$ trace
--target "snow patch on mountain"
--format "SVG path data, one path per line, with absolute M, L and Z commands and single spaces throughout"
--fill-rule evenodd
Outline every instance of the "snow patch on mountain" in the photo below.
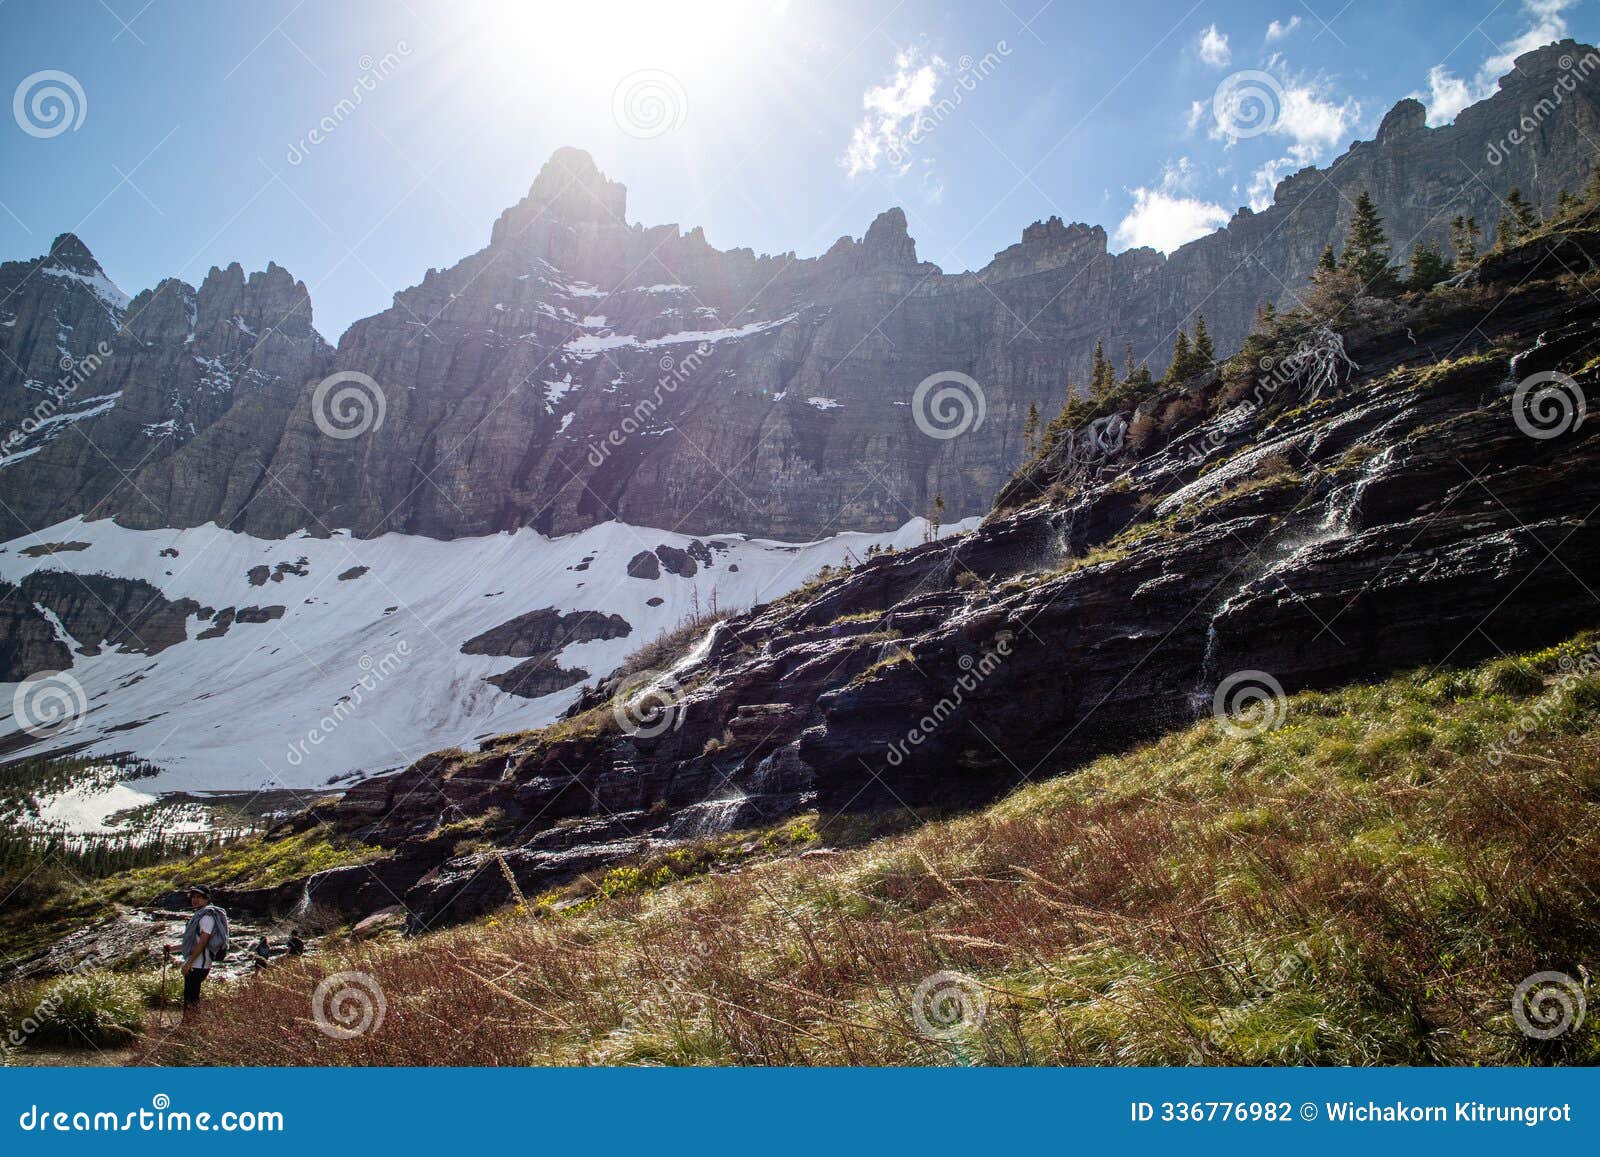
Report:
M 42 275 L 74 281 L 85 286 L 115 315 L 115 319 L 120 321 L 120 314 L 124 313 L 132 299 L 102 273 L 87 274 L 60 266 L 47 264 L 39 266 L 39 271 Z
M 579 356 L 589 356 L 619 348 L 650 349 L 668 345 L 688 343 L 707 344 L 743 338 L 778 327 L 794 320 L 800 315 L 794 312 L 784 317 L 764 322 L 757 322 L 738 327 L 727 327 L 714 330 L 682 331 L 651 339 L 643 339 L 630 335 L 585 335 L 566 342 L 562 349 Z
M 171 600 L 192 599 L 208 610 L 261 608 L 216 632 L 221 615 L 190 616 L 187 638 L 152 655 L 104 646 L 97 655 L 75 654 L 69 674 L 83 687 L 89 710 L 76 729 L 20 744 L 16 719 L 0 719 L 0 745 L 15 757 L 76 749 L 89 756 L 128 752 L 161 766 L 160 775 L 138 783 L 140 792 L 306 789 L 399 767 L 431 751 L 554 721 L 574 701 L 578 685 L 533 700 L 510 694 L 485 681 L 521 663 L 518 658 L 462 654 L 462 643 L 530 611 L 619 613 L 632 628 L 626 637 L 573 643 L 556 652 L 558 665 L 602 677 L 640 646 L 711 605 L 735 610 L 779 597 L 825 566 L 861 557 L 872 544 L 907 548 L 923 541 L 928 525 L 919 518 L 888 534 L 846 533 L 813 543 L 784 543 L 730 534 L 695 537 L 611 521 L 555 540 L 530 530 L 449 541 L 399 534 L 361 540 L 346 533 L 267 540 L 207 525 L 183 530 L 134 530 L 80 516 L 0 546 L 0 579 L 14 583 L 41 569 L 142 579 Z M 703 560 L 690 578 L 663 571 L 654 580 L 629 576 L 628 560 L 663 544 Z M 85 549 L 30 558 L 21 551 L 39 543 L 87 542 Z M 17 684 L 0 683 L 0 709 L 12 702 Z

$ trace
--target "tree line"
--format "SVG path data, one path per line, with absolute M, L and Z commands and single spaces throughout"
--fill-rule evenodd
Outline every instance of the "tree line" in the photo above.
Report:
M 1451 223 L 1449 256 L 1434 241 L 1419 241 L 1413 246 L 1407 267 L 1397 266 L 1382 218 L 1368 191 L 1359 193 L 1342 251 L 1330 244 L 1324 248 L 1311 277 L 1313 289 L 1328 289 L 1342 281 L 1349 291 L 1378 298 L 1429 292 L 1491 253 L 1503 252 L 1534 234 L 1546 221 L 1518 187 L 1509 189 L 1489 250 L 1480 253 L 1483 232 L 1474 215 L 1460 214 Z M 1196 312 L 1192 333 L 1180 325 L 1175 335 L 1168 369 L 1157 379 L 1145 362 L 1137 360 L 1132 343 L 1126 343 L 1121 374 L 1097 340 L 1086 390 L 1080 390 L 1070 379 L 1066 384 L 1066 399 L 1059 413 L 1044 425 L 1037 404 L 1030 402 L 1022 428 L 1025 462 L 1048 452 L 1064 432 L 1111 410 L 1131 408 L 1158 386 L 1169 387 L 1214 369 L 1218 361 L 1204 314 Z M 1598 165 L 1581 197 L 1561 190 L 1552 220 L 1560 220 L 1583 208 L 1600 205 L 1600 169 Z M 1257 309 L 1256 331 L 1270 330 L 1277 312 L 1269 301 Z

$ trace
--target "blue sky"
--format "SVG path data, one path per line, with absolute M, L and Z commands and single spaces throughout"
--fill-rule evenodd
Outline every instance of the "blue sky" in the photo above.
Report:
M 59 231 L 76 230 L 130 294 L 172 274 L 197 283 L 212 264 L 279 262 L 310 285 L 319 328 L 333 340 L 354 319 L 386 308 L 395 291 L 485 245 L 495 216 L 520 197 L 554 147 L 577 144 L 628 187 L 630 220 L 702 225 L 714 246 L 816 255 L 890 205 L 904 206 L 921 256 L 951 271 L 979 267 L 1034 220 L 1051 215 L 1105 225 L 1115 250 L 1142 242 L 1168 248 L 1223 222 L 1238 205 L 1269 200 L 1272 182 L 1306 163 L 1324 164 L 1374 128 L 1397 98 L 1420 95 L 1438 124 L 1487 91 L 1514 52 L 1567 34 L 1592 43 L 1600 34 L 1600 0 L 1280 0 L 1235 2 L 1012 0 L 952 4 L 906 0 L 492 3 L 487 0 L 209 3 L 178 0 L 10 0 L 0 8 L 0 58 L 14 116 L 0 123 L 0 258 L 37 256 Z M 1252 91 L 1271 101 L 1270 132 L 1251 132 Z M 44 96 L 53 87 L 71 107 L 65 118 Z

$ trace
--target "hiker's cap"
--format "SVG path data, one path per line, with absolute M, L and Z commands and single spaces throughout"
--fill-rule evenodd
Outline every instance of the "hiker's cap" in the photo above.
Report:
M 209 901 L 211 894 L 208 886 L 201 884 L 192 884 L 186 890 L 188 895 L 199 894 Z

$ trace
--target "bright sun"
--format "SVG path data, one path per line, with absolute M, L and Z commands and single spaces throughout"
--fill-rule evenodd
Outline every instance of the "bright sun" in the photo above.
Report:
M 574 93 L 610 90 L 638 71 L 664 74 L 700 99 L 727 98 L 730 78 L 745 71 L 746 63 L 773 48 L 785 21 L 784 4 L 769 0 L 596 0 L 592 3 L 503 2 L 463 5 L 460 18 L 471 23 L 473 51 L 481 54 L 477 65 L 497 79 L 535 81 L 540 89 Z

